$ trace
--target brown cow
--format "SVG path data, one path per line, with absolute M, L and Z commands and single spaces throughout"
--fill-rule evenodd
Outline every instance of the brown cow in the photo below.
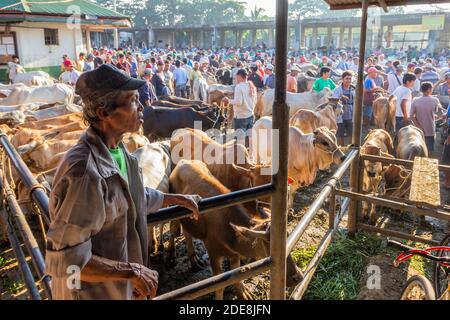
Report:
M 361 155 L 369 155 L 389 157 L 393 158 L 392 154 L 393 152 L 393 142 L 389 133 L 381 129 L 370 130 L 361 149 Z M 384 168 L 381 162 L 374 162 L 366 160 L 364 161 L 363 184 L 363 191 L 366 193 L 370 193 L 374 194 L 377 193 L 381 182 Z M 367 203 L 363 201 L 363 211 L 365 215 L 369 214 L 369 218 L 369 223 L 375 224 L 376 218 L 375 206 L 371 205 L 369 213 L 369 207 Z
M 399 129 L 397 136 L 397 143 L 396 154 L 397 158 L 414 161 L 415 156 L 422 157 L 428 157 L 428 150 L 425 141 L 425 137 L 423 131 L 416 127 L 411 125 Z
M 229 92 L 218 90 L 213 90 L 208 92 L 208 102 L 209 104 L 213 104 L 215 103 L 218 105 L 220 105 L 222 101 L 223 98 L 226 97 L 230 99 L 233 99 L 234 95 L 234 92 Z
M 290 120 L 290 125 L 298 128 L 304 133 L 311 133 L 317 128 L 322 127 L 326 127 L 331 130 L 337 130 L 337 126 L 336 117 L 342 114 L 342 105 L 336 100 L 331 100 L 330 98 L 330 102 L 319 106 L 314 110 L 302 109 L 298 110 Z
M 248 216 L 240 205 L 217 210 L 214 212 L 201 215 L 197 221 L 187 218 L 181 220 L 184 229 L 193 237 L 203 241 L 208 252 L 210 263 L 215 276 L 222 272 L 222 260 L 228 257 L 232 269 L 240 267 L 240 258 L 245 257 L 253 259 L 259 259 L 267 256 L 270 251 L 270 222 L 259 224 Z M 170 176 L 170 184 L 173 192 L 185 194 L 198 194 L 205 198 L 230 193 L 229 189 L 224 186 L 210 173 L 206 165 L 202 161 L 188 160 L 181 160 Z M 287 262 L 287 286 L 294 286 L 302 279 L 302 274 L 289 255 Z M 252 297 L 241 281 L 235 284 L 236 295 L 240 299 L 248 299 Z M 223 299 L 223 289 L 218 289 L 216 293 L 216 299 Z M 191 260 L 195 254 L 194 248 L 189 246 L 188 253 Z
M 374 100 L 373 105 L 373 118 L 376 128 L 385 130 L 392 134 L 395 132 L 395 125 L 396 121 L 395 117 L 396 107 L 396 97 L 392 96 L 388 97 L 380 96 Z

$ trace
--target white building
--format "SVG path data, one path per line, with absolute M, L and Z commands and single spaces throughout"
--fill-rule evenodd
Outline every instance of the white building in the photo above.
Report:
M 131 26 L 131 22 L 128 17 L 111 10 L 99 6 L 88 0 L 71 0 L 51 1 L 33 0 L 32 4 L 24 0 L 1 0 L 0 5 L 0 81 L 6 81 L 6 63 L 11 61 L 13 55 L 17 55 L 27 71 L 36 70 L 43 70 L 55 77 L 59 76 L 63 53 L 75 60 L 80 52 L 90 52 L 92 40 L 97 40 L 108 30 Z

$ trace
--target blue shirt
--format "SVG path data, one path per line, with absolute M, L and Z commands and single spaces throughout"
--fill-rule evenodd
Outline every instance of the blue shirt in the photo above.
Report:
M 341 60 L 337 66 L 336 68 L 341 70 L 344 71 L 349 70 L 350 67 L 347 61 Z
M 276 75 L 272 74 L 267 77 L 265 82 L 264 85 L 272 89 L 276 88 L 275 87 L 275 76 Z
M 343 105 L 343 113 L 342 115 L 337 117 L 337 123 L 343 123 L 343 120 L 348 121 L 352 121 L 353 115 L 353 106 L 354 102 L 355 90 L 351 87 L 347 90 L 346 90 L 340 85 L 333 91 L 333 95 L 331 95 L 335 98 L 340 98 L 341 96 L 345 96 L 349 99 L 342 103 Z
M 365 89 L 369 90 L 374 89 L 374 80 L 368 77 L 367 77 L 365 81 L 364 82 L 364 89 Z
M 137 78 L 138 77 L 137 66 L 136 61 L 135 63 L 134 61 L 130 63 L 131 67 L 130 68 L 130 76 L 134 78 Z
M 173 72 L 173 76 L 176 86 L 180 86 L 185 85 L 188 81 L 188 76 L 186 70 L 180 67 L 180 68 L 175 69 Z

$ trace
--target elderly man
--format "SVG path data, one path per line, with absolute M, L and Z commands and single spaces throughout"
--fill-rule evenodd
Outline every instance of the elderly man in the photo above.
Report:
M 300 69 L 297 65 L 293 65 L 290 69 L 290 73 L 288 74 L 286 83 L 287 87 L 287 91 L 293 93 L 297 93 L 298 91 L 297 77 L 301 70 Z
M 138 89 L 139 95 L 139 99 L 140 103 L 144 106 L 150 106 L 153 102 L 158 100 L 156 96 L 154 87 L 153 86 L 152 81 L 153 73 L 151 69 L 147 68 L 148 69 L 145 69 L 143 73 L 142 80 L 146 80 L 146 84 L 145 84 Z
M 426 63 L 424 67 L 424 71 L 421 78 L 421 83 L 428 82 L 432 82 L 430 83 L 434 84 L 438 82 L 440 78 L 439 74 L 435 71 L 434 70 L 433 65 L 430 63 Z
M 80 77 L 80 73 L 76 70 L 75 71 L 74 66 L 71 60 L 68 59 L 64 61 L 64 63 L 65 71 L 60 75 L 59 80 L 63 83 L 71 85 L 75 85 Z
M 70 149 L 58 167 L 50 196 L 49 209 L 51 220 L 47 236 L 46 270 L 52 277 L 52 291 L 54 299 L 125 299 L 155 297 L 158 281 L 158 273 L 146 267 L 148 252 L 146 215 L 157 210 L 166 205 L 180 205 L 192 210 L 194 219 L 198 217 L 198 196 L 166 194 L 144 187 L 137 160 L 129 154 L 121 141 L 125 133 L 138 131 L 143 121 L 143 107 L 139 103 L 137 89 L 146 83 L 144 81 L 130 78 L 111 65 L 103 65 L 96 70 L 84 73 L 77 84 L 76 91 L 82 98 L 84 103 L 83 116 L 90 126 L 81 137 L 77 145 Z M 80 282 L 71 284 L 69 276 L 74 276 L 73 271 Z
M 274 67 L 272 64 L 269 64 L 265 66 L 265 71 L 266 77 L 264 81 L 264 88 L 267 89 L 274 89 L 275 87 L 275 75 L 273 71 Z

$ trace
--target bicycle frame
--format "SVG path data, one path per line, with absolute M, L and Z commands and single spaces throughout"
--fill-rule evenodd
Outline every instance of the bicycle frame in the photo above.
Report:
M 400 253 L 396 258 L 394 262 L 394 266 L 397 267 L 402 263 L 408 260 L 416 255 L 421 256 L 425 258 L 432 259 L 431 252 L 436 251 L 448 251 L 450 254 L 450 247 L 444 246 L 434 246 L 436 247 L 431 247 L 424 249 L 419 249 L 409 250 L 405 252 Z M 450 300 L 450 281 L 448 281 L 448 285 L 446 291 L 436 300 Z M 450 280 L 450 263 L 446 262 L 438 262 L 437 263 L 442 266 L 446 267 L 447 278 Z

